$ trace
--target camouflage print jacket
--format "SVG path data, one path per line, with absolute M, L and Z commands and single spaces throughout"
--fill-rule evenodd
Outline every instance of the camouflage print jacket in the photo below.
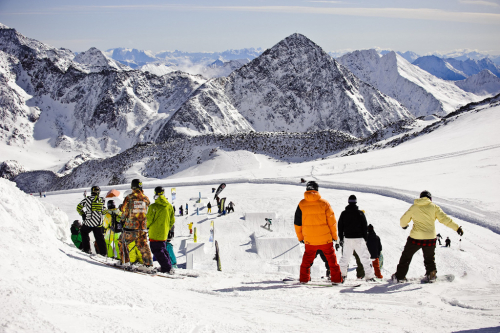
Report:
M 122 214 L 121 218 L 124 223 L 123 227 L 126 229 L 141 230 L 146 230 L 146 216 L 148 208 L 150 204 L 148 197 L 144 194 L 142 190 L 134 189 L 132 193 L 126 197 L 123 203 L 122 210 Z

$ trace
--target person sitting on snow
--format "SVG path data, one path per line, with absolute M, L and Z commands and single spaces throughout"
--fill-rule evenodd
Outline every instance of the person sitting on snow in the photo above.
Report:
M 80 231 L 81 225 L 81 223 L 77 220 L 75 220 L 72 225 L 70 229 L 71 233 L 71 238 L 75 246 L 79 249 L 83 248 L 82 247 L 82 239 Z

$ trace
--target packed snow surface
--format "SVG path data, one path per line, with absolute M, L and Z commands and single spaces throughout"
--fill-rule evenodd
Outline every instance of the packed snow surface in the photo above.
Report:
M 3 332 L 221 332 L 309 332 L 313 331 L 374 332 L 454 332 L 467 331 L 500 332 L 500 256 L 499 189 L 500 137 L 496 134 L 500 123 L 499 106 L 475 113 L 468 113 L 433 132 L 392 148 L 352 156 L 285 165 L 252 161 L 256 169 L 238 169 L 243 163 L 237 162 L 234 169 L 222 174 L 198 176 L 196 168 L 185 172 L 182 178 L 144 180 L 145 193 L 152 199 L 154 186 L 163 185 L 170 201 L 170 188 L 175 187 L 177 195 L 174 206 L 189 204 L 189 216 L 176 216 L 176 231 L 173 243 L 179 265 L 186 263 L 185 248 L 193 241 L 186 224 L 193 222 L 204 250 L 195 257 L 194 270 L 200 277 L 177 280 L 146 276 L 122 271 L 99 264 L 75 248 L 69 237 L 69 223 L 78 217 L 75 206 L 83 199 L 83 189 L 52 192 L 41 198 L 20 192 L 12 182 L 0 178 L 0 295 L 0 326 Z M 321 196 L 330 202 L 337 218 L 347 204 L 347 197 L 353 193 L 382 241 L 384 258 L 383 281 L 378 284 L 363 283 L 359 288 L 336 287 L 328 288 L 284 285 L 281 280 L 286 277 L 298 277 L 302 245 L 294 240 L 293 215 L 305 189 L 299 181 L 301 177 L 318 180 Z M 394 284 L 385 281 L 394 273 L 409 231 L 400 228 L 399 219 L 424 188 L 433 194 L 433 200 L 464 229 L 462 239 L 454 231 L 436 222 L 438 232 L 452 241 L 450 248 L 436 246 L 437 275 L 455 274 L 455 281 L 425 285 L 416 283 Z M 220 196 L 235 203 L 235 212 L 219 218 L 215 208 L 207 215 L 206 203 L 214 198 L 211 190 L 223 181 L 228 185 Z M 246 213 L 274 212 L 276 216 L 270 232 L 260 227 L 258 222 L 243 219 Z M 216 270 L 213 245 L 208 240 L 211 220 L 215 222 L 215 237 L 221 250 L 222 272 Z M 419 278 L 425 273 L 421 252 L 416 252 L 407 278 Z M 324 266 L 319 256 L 312 269 L 314 280 L 325 274 Z M 129 184 L 102 187 L 102 195 L 114 188 L 125 194 Z M 350 264 L 348 281 L 356 281 L 354 259 Z M 195 203 L 201 191 L 201 203 Z M 244 153 L 237 158 L 249 158 Z

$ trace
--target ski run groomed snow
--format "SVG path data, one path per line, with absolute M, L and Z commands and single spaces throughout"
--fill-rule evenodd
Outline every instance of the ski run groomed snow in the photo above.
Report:
M 145 192 L 152 200 L 154 186 L 163 185 L 169 195 L 171 186 L 176 188 L 175 206 L 189 204 L 189 216 L 176 216 L 174 247 L 179 265 L 186 262 L 185 249 L 193 240 L 186 225 L 192 221 L 205 248 L 196 254 L 193 271 L 200 277 L 175 280 L 129 273 L 99 264 L 75 248 L 70 240 L 69 223 L 78 218 L 76 207 L 87 188 L 50 192 L 43 198 L 21 192 L 14 183 L 0 178 L 0 295 L 0 332 L 347 332 L 500 332 L 500 222 L 500 189 L 500 138 L 498 134 L 500 105 L 478 112 L 470 112 L 430 133 L 408 141 L 398 146 L 356 155 L 292 164 L 266 162 L 256 163 L 253 169 L 240 168 L 248 155 L 232 152 L 222 155 L 226 160 L 233 158 L 233 170 L 211 175 L 203 167 L 217 168 L 217 160 L 183 171 L 182 178 L 144 179 Z M 382 241 L 384 260 L 382 272 L 385 280 L 379 284 L 362 283 L 358 288 L 337 287 L 327 288 L 282 284 L 281 279 L 288 277 L 297 278 L 303 246 L 296 241 L 293 224 L 294 211 L 306 188 L 299 181 L 301 177 L 319 182 L 319 193 L 330 202 L 337 218 L 347 204 L 348 195 L 354 194 Z M 450 248 L 436 246 L 437 275 L 455 274 L 454 282 L 393 284 L 386 281 L 394 272 L 409 232 L 399 227 L 399 219 L 424 188 L 432 193 L 435 202 L 464 229 L 462 239 L 453 231 L 436 222 L 438 232 L 452 241 Z M 223 182 L 228 185 L 220 195 L 235 203 L 235 212 L 218 218 L 215 206 L 207 216 L 205 205 L 213 196 L 211 189 Z M 245 220 L 245 213 L 276 213 L 271 232 L 258 227 L 266 222 Z M 215 222 L 215 237 L 221 250 L 222 272 L 217 271 L 212 243 L 208 243 L 211 220 Z M 417 279 L 424 274 L 423 258 L 420 250 L 415 254 L 407 277 Z M 313 279 L 318 279 L 326 272 L 319 256 L 312 267 Z M 356 282 L 355 261 L 350 262 L 348 281 Z M 128 183 L 114 187 L 122 193 L 129 189 Z M 203 198 L 200 205 L 195 204 L 200 192 Z M 102 195 L 112 187 L 102 186 Z

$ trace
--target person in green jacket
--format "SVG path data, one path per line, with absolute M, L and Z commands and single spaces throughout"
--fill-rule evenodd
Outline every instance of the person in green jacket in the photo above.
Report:
M 392 274 L 392 279 L 401 282 L 405 282 L 407 273 L 413 256 L 419 249 L 422 249 L 426 271 L 426 277 L 429 282 L 433 282 L 436 278 L 437 271 L 435 261 L 436 236 L 435 221 L 437 219 L 441 223 L 454 230 L 462 237 L 464 231 L 448 216 L 443 211 L 440 207 L 432 202 L 432 197 L 430 191 L 422 191 L 419 199 L 415 199 L 414 203 L 400 219 L 400 225 L 403 229 L 407 229 L 411 220 L 413 220 L 413 226 L 401 256 L 396 273 Z
M 155 188 L 155 202 L 149 206 L 146 217 L 147 223 L 147 228 L 149 231 L 149 238 L 151 251 L 154 255 L 161 267 L 160 271 L 164 273 L 173 274 L 174 272 L 171 261 L 166 248 L 166 239 L 167 241 L 169 231 L 175 223 L 174 211 L 172 205 L 167 200 L 164 195 L 164 188 L 160 186 Z

